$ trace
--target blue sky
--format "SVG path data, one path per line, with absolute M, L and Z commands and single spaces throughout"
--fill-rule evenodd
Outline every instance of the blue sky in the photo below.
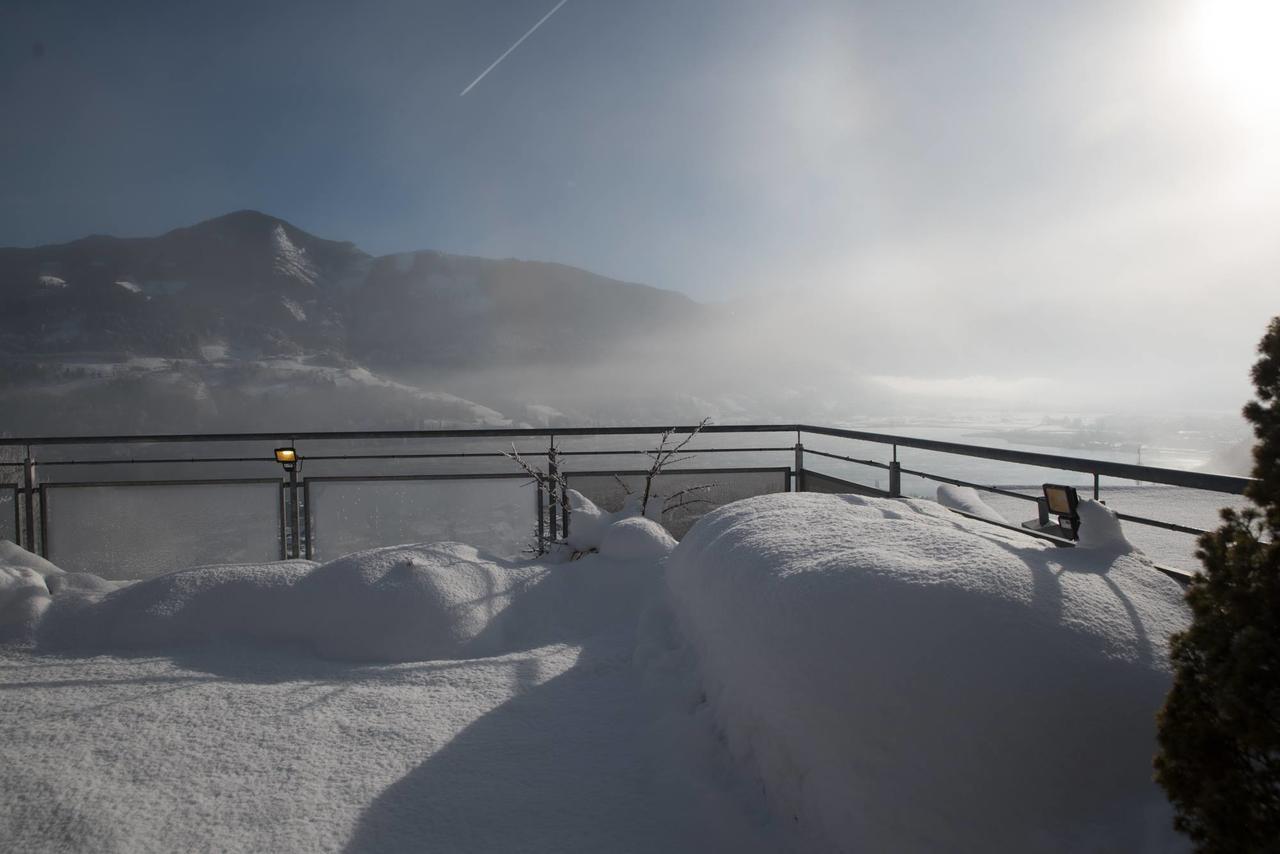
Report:
M 1050 333 L 1094 349 L 1127 335 L 1112 351 L 1151 370 L 1189 351 L 1220 378 L 1242 375 L 1279 289 L 1275 233 L 1279 86 L 1252 85 L 1280 69 L 1250 38 L 1279 34 L 1263 0 L 1217 0 L 1210 21 L 1201 1 L 766 2 L 762 0 L 571 0 L 464 98 L 457 93 L 554 5 L 554 0 L 339 3 L 69 3 L 8 0 L 0 12 L 0 163 L 0 245 L 33 245 L 97 233 L 148 235 L 239 208 L 263 209 L 322 236 L 351 240 L 374 254 L 418 248 L 555 260 L 717 301 L 767 293 L 824 305 L 823 322 L 887 318 L 875 328 L 963 348 L 972 373 L 1027 381 L 1008 365 Z M 924 305 L 936 309 L 895 330 L 893 318 Z M 1144 334 L 1158 313 L 1161 335 Z

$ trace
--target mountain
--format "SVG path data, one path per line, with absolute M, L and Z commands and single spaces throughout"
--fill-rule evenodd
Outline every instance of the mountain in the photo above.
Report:
M 510 416 L 472 401 L 421 387 L 422 377 L 566 368 L 624 354 L 633 361 L 653 352 L 655 330 L 667 340 L 703 325 L 709 309 L 675 292 L 618 281 L 555 263 L 477 258 L 428 250 L 374 258 L 351 243 L 322 239 L 276 217 L 246 209 L 148 239 L 93 236 L 58 245 L 0 250 L 0 431 L 75 432 L 293 426 L 303 421 L 314 425 L 512 423 Z M 523 407 L 508 394 L 501 401 L 505 409 Z
M 319 353 L 377 367 L 467 366 L 583 358 L 624 345 L 636 331 L 695 321 L 703 307 L 674 292 L 621 282 L 559 264 L 464 257 L 435 251 L 374 258 L 349 243 L 321 239 L 275 217 L 253 211 L 240 211 L 151 238 L 90 237 L 64 244 L 22 249 L 0 249 L 0 353 L 10 358 L 91 353 L 117 358 L 136 356 L 199 358 L 225 353 L 243 359 Z

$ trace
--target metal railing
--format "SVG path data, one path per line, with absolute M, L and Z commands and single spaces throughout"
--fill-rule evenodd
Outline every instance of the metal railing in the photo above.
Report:
M 492 471 L 474 470 L 480 461 L 504 459 L 504 450 L 488 447 L 498 440 L 522 444 L 521 455 L 557 460 L 568 477 L 633 472 L 634 467 L 601 468 L 597 458 L 642 456 L 651 450 L 644 447 L 563 448 L 565 440 L 604 440 L 613 437 L 657 437 L 669 428 L 682 435 L 699 427 L 629 427 L 519 428 L 129 435 L 0 437 L 0 482 L 14 479 L 5 473 L 16 472 L 19 483 L 0 483 L 0 495 L 13 495 L 13 522 L 19 543 L 31 551 L 48 556 L 51 530 L 59 521 L 50 511 L 50 492 L 107 487 L 203 487 L 239 483 L 279 483 L 278 517 L 280 557 L 313 557 L 312 485 L 345 482 L 455 482 L 528 478 L 510 466 Z M 1094 498 L 1100 496 L 1102 477 L 1239 496 L 1251 481 L 1247 478 L 804 424 L 703 425 L 701 436 L 794 434 L 794 442 L 689 448 L 694 455 L 737 454 L 738 464 L 695 470 L 707 476 L 731 476 L 735 473 L 775 472 L 786 477 L 766 491 L 845 491 L 901 497 L 903 475 L 967 487 L 1034 504 L 1041 519 L 1048 518 L 1043 498 L 1000 485 L 902 466 L 898 450 L 906 448 L 962 457 L 1091 475 Z M 529 507 L 531 532 L 564 532 L 569 522 L 568 505 L 550 482 L 538 484 Z M 198 477 L 103 477 L 61 479 L 60 472 L 101 471 L 103 467 L 147 472 L 217 467 L 214 473 Z M 882 472 L 888 477 L 885 489 L 808 467 L 814 459 Z M 804 445 L 818 439 L 868 443 L 884 448 L 887 459 L 872 459 Z M 1203 528 L 1133 513 L 1117 513 L 1126 522 L 1191 535 L 1203 533 Z M 301 466 L 322 471 L 308 476 L 283 475 L 271 451 L 281 446 L 295 447 Z M 466 448 L 433 450 L 416 445 L 462 439 Z M 447 463 L 459 471 L 404 471 L 408 467 Z M 761 456 L 788 454 L 786 465 L 763 466 Z M 351 464 L 372 468 L 395 464 L 395 472 L 350 471 Z M 591 468 L 575 472 L 571 463 L 576 457 L 590 462 Z M 241 453 L 217 454 L 216 448 L 240 445 Z M 333 443 L 358 446 L 334 453 Z M 158 456 L 141 451 L 163 445 Z M 385 448 L 388 441 L 413 447 Z M 347 466 L 342 472 L 323 470 L 338 465 Z M 255 467 L 256 477 L 242 471 Z M 174 445 L 180 452 L 162 452 Z

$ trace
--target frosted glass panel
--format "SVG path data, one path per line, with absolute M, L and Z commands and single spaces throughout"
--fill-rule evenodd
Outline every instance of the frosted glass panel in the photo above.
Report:
M 47 496 L 48 559 L 67 571 L 89 571 L 109 579 L 140 579 L 200 564 L 268 561 L 280 559 L 279 484 L 270 482 L 249 484 L 74 486 L 48 487 Z
M 525 476 L 507 479 L 461 480 L 311 482 L 310 489 L 313 557 L 318 560 L 326 560 L 358 550 L 395 544 L 450 541 L 462 542 L 504 557 L 518 556 L 532 540 L 536 521 L 536 495 Z
M 690 487 L 707 486 L 711 487 L 688 495 L 697 502 L 663 515 L 663 523 L 675 538 L 682 537 L 699 518 L 714 508 L 748 497 L 787 491 L 787 472 L 781 469 L 761 470 L 726 470 L 687 472 L 676 471 L 655 477 L 654 492 L 666 496 Z M 621 509 L 627 493 L 618 479 L 634 492 L 643 491 L 643 475 L 623 475 L 617 478 L 610 474 L 570 474 L 566 477 L 570 488 L 577 490 L 602 508 L 612 511 Z
M 15 516 L 19 502 L 17 488 L 11 485 L 0 486 L 0 539 L 6 539 L 16 543 L 18 539 L 17 521 Z

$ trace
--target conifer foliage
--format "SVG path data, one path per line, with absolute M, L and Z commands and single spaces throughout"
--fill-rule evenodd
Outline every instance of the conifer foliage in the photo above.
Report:
M 1189 835 L 1200 852 L 1280 851 L 1280 363 L 1280 319 L 1274 317 L 1258 349 L 1262 356 L 1251 371 L 1258 398 L 1243 409 L 1258 439 L 1254 452 L 1254 481 L 1246 493 L 1258 509 L 1222 510 L 1222 526 L 1200 538 L 1198 556 L 1203 566 L 1188 586 L 1187 599 L 1193 615 L 1191 626 L 1171 640 L 1174 685 L 1158 718 L 1159 751 L 1155 761 L 1156 777 L 1175 807 L 1175 827 Z

